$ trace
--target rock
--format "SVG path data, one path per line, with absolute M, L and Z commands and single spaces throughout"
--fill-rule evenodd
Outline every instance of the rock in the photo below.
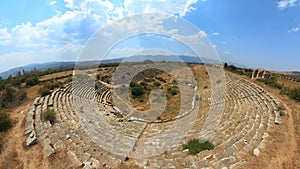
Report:
M 67 134 L 66 137 L 67 140 L 71 138 L 70 135 Z
M 53 149 L 51 145 L 47 144 L 45 144 L 44 148 L 44 152 L 46 156 L 47 157 L 48 157 L 55 153 L 55 150 Z
M 253 155 L 257 157 L 258 157 L 260 152 L 259 148 L 255 148 L 253 151 Z
M 276 125 L 280 125 L 281 123 L 280 115 L 278 111 L 274 111 L 275 115 L 275 123 Z
M 40 99 L 38 96 L 37 98 L 35 98 L 33 105 L 36 106 L 40 105 L 41 104 Z
M 183 153 L 188 153 L 189 151 L 189 149 L 185 149 L 184 151 L 183 149 Z
M 26 146 L 29 146 L 37 144 L 37 138 L 34 130 L 33 130 L 28 137 L 26 141 Z

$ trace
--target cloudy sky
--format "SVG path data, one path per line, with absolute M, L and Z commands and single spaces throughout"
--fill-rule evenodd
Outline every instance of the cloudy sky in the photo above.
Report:
M 128 0 L 121 1 L 115 0 L 18 0 L 1 1 L 0 10 L 0 72 L 19 66 L 31 63 L 39 63 L 51 61 L 73 61 L 77 59 L 86 43 L 96 32 L 125 17 L 145 13 L 163 13 L 181 18 L 197 27 L 200 31 L 192 36 L 194 37 L 205 36 L 213 45 L 223 62 L 232 62 L 251 67 L 262 67 L 273 70 L 300 70 L 300 0 L 224 0 L 220 1 L 212 0 Z M 143 48 L 162 48 L 162 50 L 170 50 L 171 53 L 192 55 L 192 53 L 177 42 L 165 40 L 159 40 L 159 46 L 156 39 L 147 36 L 138 38 L 133 37 L 126 40 L 127 43 L 120 43 L 110 55 L 115 58 L 133 54 Z M 175 37 L 179 36 L 176 30 L 166 24 L 159 24 L 160 32 L 165 31 L 169 35 Z M 120 27 L 110 33 L 117 34 L 124 28 Z M 158 23 L 167 23 L 168 18 L 161 18 Z

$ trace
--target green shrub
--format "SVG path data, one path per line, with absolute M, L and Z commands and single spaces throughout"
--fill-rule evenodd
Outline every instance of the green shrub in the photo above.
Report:
M 295 101 L 300 101 L 300 88 L 296 88 L 296 89 L 289 90 L 288 92 L 288 96 L 292 99 L 297 100 Z
M 267 85 L 275 88 L 282 89 L 282 85 L 280 85 L 277 83 L 277 79 L 274 77 L 270 78 L 266 78 L 258 79 L 256 80 L 262 82 Z
M 144 81 L 147 82 L 153 82 L 155 80 L 152 78 L 145 78 Z
M 61 87 L 62 83 L 58 81 L 53 81 L 50 83 L 45 85 L 48 89 L 53 90 L 53 89 Z
M 177 95 L 178 91 L 175 89 L 173 88 L 175 87 L 170 87 L 169 86 L 168 91 L 171 95 Z
M 197 139 L 191 139 L 192 140 L 188 141 L 188 143 L 183 145 L 183 149 L 188 149 L 190 154 L 193 155 L 195 155 L 202 151 L 207 150 L 212 150 L 214 149 L 214 145 L 211 142 L 207 141 L 201 142 Z
M 42 120 L 46 121 L 50 121 L 51 124 L 55 123 L 56 119 L 54 110 L 52 109 L 48 109 L 42 112 Z
M 143 81 L 139 84 L 145 87 L 147 87 L 149 85 L 145 82 Z
M 38 90 L 38 92 L 41 96 L 45 96 L 51 93 L 50 89 L 44 86 L 42 87 Z
M 29 78 L 25 80 L 26 86 L 33 86 L 39 83 L 39 81 L 38 77 L 34 76 L 33 77 L 29 77 Z
M 26 92 L 22 89 L 16 89 L 10 86 L 11 85 L 6 85 L 4 90 L 0 92 L 0 108 L 10 108 L 16 106 L 17 106 L 25 100 L 27 96 L 26 97 Z
M 161 77 L 156 77 L 156 79 L 162 82 L 166 83 L 168 81 L 166 80 Z
M 130 81 L 130 87 L 137 87 L 138 85 L 138 83 L 132 81 L 131 83 Z
M 51 93 L 51 89 L 52 90 L 56 88 L 58 88 L 62 86 L 62 82 L 54 81 L 49 82 L 51 83 L 46 83 L 40 88 L 38 92 L 41 96 L 45 96 Z M 96 86 L 95 87 L 96 89 Z
M 0 135 L 0 153 L 1 153 L 3 148 L 4 142 L 2 137 Z
M 3 112 L 0 112 L 0 132 L 6 131 L 7 130 L 11 128 L 13 124 L 12 121 L 7 113 Z
M 158 82 L 154 82 L 154 86 L 157 87 L 159 87 L 161 84 Z
M 131 95 L 135 98 L 139 97 L 144 95 L 144 92 L 141 86 L 134 86 L 136 87 L 132 87 L 131 90 Z

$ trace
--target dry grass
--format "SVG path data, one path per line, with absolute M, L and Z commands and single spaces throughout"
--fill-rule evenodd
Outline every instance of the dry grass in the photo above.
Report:
M 41 81 L 45 81 L 53 79 L 62 77 L 66 76 L 71 75 L 73 74 L 73 70 L 69 70 L 71 71 L 67 71 L 55 73 L 42 76 L 38 79 Z

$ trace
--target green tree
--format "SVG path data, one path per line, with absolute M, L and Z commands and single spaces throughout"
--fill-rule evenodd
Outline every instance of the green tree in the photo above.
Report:
M 33 86 L 39 83 L 39 81 L 38 77 L 34 76 L 33 77 L 29 77 L 29 78 L 25 80 L 26 86 Z
M 141 86 L 134 86 L 136 87 L 132 87 L 131 90 L 131 95 L 135 98 L 139 97 L 145 94 L 144 93 L 144 92 Z
M 3 112 L 0 112 L 0 132 L 6 131 L 7 130 L 11 128 L 13 124 L 12 121 L 7 113 Z

